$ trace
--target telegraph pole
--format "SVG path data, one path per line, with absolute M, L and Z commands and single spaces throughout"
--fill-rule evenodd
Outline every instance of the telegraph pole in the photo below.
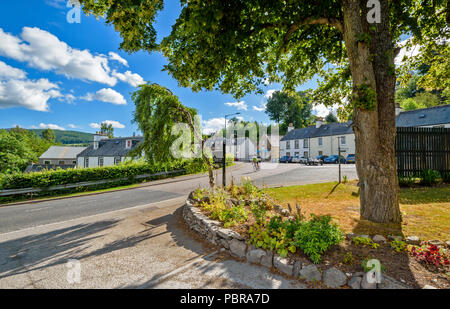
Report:
M 225 127 L 223 137 L 223 153 L 222 151 L 223 156 L 222 163 L 223 163 L 222 172 L 223 172 L 222 177 L 222 184 L 225 189 L 226 185 L 226 133 L 227 121 L 227 117 L 228 117 L 241 114 L 238 111 L 237 113 L 225 115 Z
M 338 155 L 339 171 L 339 185 L 341 182 L 341 156 L 340 141 L 340 137 L 338 137 Z

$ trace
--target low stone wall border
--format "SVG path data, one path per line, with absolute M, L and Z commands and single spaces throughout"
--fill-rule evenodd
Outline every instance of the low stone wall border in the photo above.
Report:
M 363 289 L 390 288 L 407 288 L 406 286 L 389 277 L 384 275 L 385 280 L 381 284 L 371 283 L 367 282 L 366 274 L 362 273 L 357 273 L 350 275 L 346 274 L 338 269 L 333 267 L 322 272 L 312 263 L 307 264 L 300 261 L 292 261 L 268 250 L 264 250 L 247 244 L 244 237 L 235 231 L 221 227 L 219 221 L 212 220 L 203 214 L 199 208 L 193 205 L 189 198 L 187 199 L 183 211 L 182 215 L 189 228 L 202 236 L 207 241 L 212 244 L 220 247 L 229 252 L 231 255 L 249 262 L 261 265 L 267 268 L 275 268 L 281 273 L 297 278 L 302 278 L 309 282 L 322 281 L 328 288 L 338 288 L 347 285 L 354 289 L 365 288 Z

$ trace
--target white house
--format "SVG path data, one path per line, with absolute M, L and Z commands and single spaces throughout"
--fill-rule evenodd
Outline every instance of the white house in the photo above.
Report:
M 95 134 L 93 144 L 77 155 L 77 168 L 97 167 L 110 166 L 119 164 L 125 161 L 130 151 L 134 150 L 139 143 L 143 141 L 143 137 L 131 137 L 109 138 L 106 136 L 99 134 Z
M 314 158 L 320 155 L 337 155 L 340 147 L 341 155 L 346 156 L 349 154 L 355 154 L 355 137 L 351 125 L 351 121 L 344 123 L 335 123 L 325 124 L 320 118 L 315 125 L 306 128 L 296 129 L 290 126 L 287 133 L 280 141 L 280 156 L 289 156 L 293 157 L 298 156 L 310 157 Z M 397 103 L 396 110 L 396 127 L 415 127 L 450 128 L 450 105 L 445 105 L 410 111 L 403 111 Z
M 231 154 L 240 161 L 244 161 L 251 160 L 253 156 L 257 156 L 257 145 L 252 140 L 247 137 L 239 137 L 237 138 L 230 138 L 226 139 L 226 154 Z M 212 153 L 215 158 L 220 159 L 223 157 L 223 142 L 224 138 L 219 136 L 215 136 L 206 140 L 206 145 L 210 148 Z

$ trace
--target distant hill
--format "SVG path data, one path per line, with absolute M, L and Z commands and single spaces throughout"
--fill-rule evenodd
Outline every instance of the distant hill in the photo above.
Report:
M 75 144 L 82 146 L 83 145 L 87 145 L 93 142 L 93 134 L 89 133 L 82 132 L 76 131 L 54 130 L 53 130 L 55 134 L 56 140 L 55 140 L 57 143 L 68 144 L 72 145 Z M 34 132 L 38 135 L 42 137 L 42 132 L 46 129 L 31 129 L 29 130 Z

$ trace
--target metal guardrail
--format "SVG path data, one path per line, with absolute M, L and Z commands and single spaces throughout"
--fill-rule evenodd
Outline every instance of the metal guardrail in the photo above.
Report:
M 123 177 L 125 178 L 111 179 L 92 181 L 80 182 L 71 184 L 57 185 L 46 188 L 28 188 L 16 189 L 0 190 L 0 196 L 5 196 L 21 194 L 30 193 L 35 193 L 42 192 L 59 190 L 72 188 L 79 187 L 83 187 L 102 184 L 122 181 L 131 179 L 129 177 Z M 158 176 L 168 175 L 183 172 L 185 172 L 184 168 L 179 170 L 164 172 L 160 172 L 153 174 L 145 174 L 134 176 L 133 179 L 140 179 Z

